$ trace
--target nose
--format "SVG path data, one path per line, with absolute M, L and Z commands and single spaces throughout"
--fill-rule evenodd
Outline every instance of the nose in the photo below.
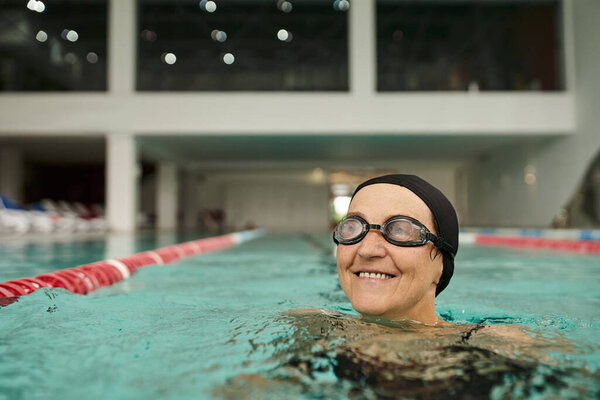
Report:
M 386 242 L 381 233 L 377 230 L 371 229 L 366 235 L 358 244 L 360 246 L 358 250 L 358 255 L 362 258 L 367 259 L 384 257 L 386 255 L 386 251 L 385 246 Z

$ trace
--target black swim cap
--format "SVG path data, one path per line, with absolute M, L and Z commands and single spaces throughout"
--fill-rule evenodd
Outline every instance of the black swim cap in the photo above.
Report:
M 443 269 L 441 277 L 436 289 L 436 296 L 446 288 L 454 272 L 454 257 L 458 249 L 458 221 L 456 213 L 453 206 L 443 193 L 429 183 L 414 175 L 392 174 L 370 179 L 364 182 L 357 187 L 352 196 L 352 199 L 359 190 L 367 186 L 380 183 L 397 185 L 407 188 L 421 198 L 431 211 L 435 222 L 438 236 L 449 244 L 454 248 L 454 253 L 449 253 L 446 251 L 442 251 L 443 259 Z

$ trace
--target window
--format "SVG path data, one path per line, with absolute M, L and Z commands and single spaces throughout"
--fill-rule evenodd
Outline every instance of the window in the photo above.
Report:
M 222 0 L 209 1 L 171 0 L 139 0 L 138 37 L 137 89 L 143 91 L 229 91 L 233 90 L 276 91 L 348 91 L 348 85 L 348 1 L 312 0 Z
M 42 1 L 30 0 L 3 0 L 0 4 L 0 91 L 106 91 L 107 17 L 107 0 L 46 0 Z
M 525 91 L 529 90 L 544 91 L 564 90 L 564 80 L 559 2 L 547 0 L 436 0 L 409 1 L 405 0 L 377 0 L 377 91 L 466 91 Z

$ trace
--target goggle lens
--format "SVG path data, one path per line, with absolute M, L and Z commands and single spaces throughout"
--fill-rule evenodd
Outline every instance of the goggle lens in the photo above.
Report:
M 419 242 L 422 240 L 421 235 L 421 228 L 416 226 L 415 224 L 408 220 L 402 219 L 391 220 L 391 221 L 385 225 L 385 232 L 389 238 L 395 241 L 402 242 Z
M 358 238 L 363 232 L 363 223 L 356 219 L 346 219 L 341 221 L 336 230 L 337 235 L 341 242 L 354 240 Z

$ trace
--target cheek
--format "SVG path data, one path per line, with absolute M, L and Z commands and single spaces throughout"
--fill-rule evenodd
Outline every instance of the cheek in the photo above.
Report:
M 348 270 L 351 266 L 353 262 L 355 251 L 349 246 L 338 246 L 336 254 L 336 259 L 337 269 L 339 280 L 340 285 L 348 297 L 350 293 L 351 280 Z
M 431 281 L 431 278 L 437 269 L 435 266 L 437 259 L 432 261 L 429 247 L 410 247 L 401 249 L 403 251 L 397 251 L 394 257 L 394 261 L 398 269 L 406 276 L 418 281 Z
M 352 263 L 353 258 L 355 252 L 351 246 L 338 245 L 336 253 L 336 261 L 339 273 L 340 272 L 348 268 Z

